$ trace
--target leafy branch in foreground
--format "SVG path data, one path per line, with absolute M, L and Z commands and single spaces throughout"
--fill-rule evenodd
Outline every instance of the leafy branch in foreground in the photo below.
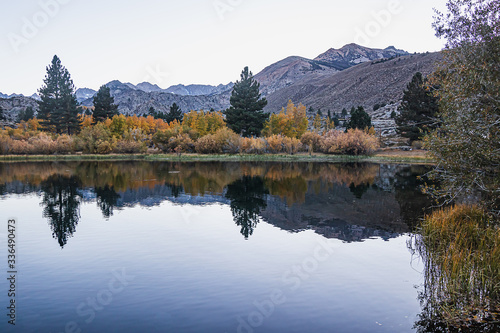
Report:
M 432 79 L 441 85 L 436 95 L 440 98 L 440 115 L 443 124 L 439 129 L 427 137 L 427 145 L 438 163 L 434 175 L 443 180 L 446 186 L 446 194 L 452 199 L 469 201 L 473 198 L 495 217 L 500 217 L 500 65 L 500 2 L 496 0 L 448 0 L 448 14 L 439 13 L 434 24 L 438 36 L 447 38 L 447 46 L 440 64 Z

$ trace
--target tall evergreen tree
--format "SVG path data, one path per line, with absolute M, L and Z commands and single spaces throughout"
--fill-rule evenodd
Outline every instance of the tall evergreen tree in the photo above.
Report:
M 34 118 L 34 111 L 32 107 L 30 106 L 28 106 L 25 110 L 21 110 L 18 114 L 17 118 L 17 122 L 26 121 L 30 120 L 30 119 Z
M 42 121 L 42 128 L 60 133 L 72 134 L 79 130 L 81 122 L 78 116 L 78 112 L 77 107 L 78 103 L 74 93 L 75 89 L 73 82 L 67 69 L 61 65 L 61 61 L 55 54 L 51 63 L 46 69 L 47 74 L 44 80 L 44 85 L 38 90 L 41 100 L 38 102 L 39 106 L 38 119 Z
M 169 112 L 167 115 L 166 121 L 170 123 L 171 122 L 175 120 L 177 120 L 180 122 L 182 121 L 183 117 L 183 113 L 179 106 L 175 103 L 174 102 L 170 108 Z
M 111 118 L 115 115 L 118 115 L 118 106 L 114 104 L 114 97 L 111 96 L 110 92 L 110 88 L 105 85 L 102 85 L 96 94 L 93 98 L 94 111 L 93 112 L 94 123 L 100 122 L 106 120 L 107 118 Z
M 0 120 L 4 120 L 6 119 L 3 108 L 0 106 Z
M 408 83 L 407 88 L 404 92 L 402 102 L 399 108 L 400 114 L 395 119 L 397 126 L 396 130 L 398 134 L 410 139 L 410 142 L 422 139 L 423 136 L 433 130 L 438 126 L 437 118 L 438 108 L 438 99 L 433 95 L 432 91 L 435 87 L 426 88 L 426 80 L 419 71 L 413 77 L 410 83 Z
M 226 118 L 226 122 L 229 128 L 245 137 L 256 136 L 260 135 L 264 125 L 265 120 L 270 116 L 262 111 L 267 104 L 267 100 L 262 98 L 259 90 L 260 84 L 254 80 L 252 72 L 249 71 L 248 67 L 245 67 L 241 73 L 240 80 L 235 83 L 230 100 L 231 107 L 225 111 Z
M 372 126 L 371 119 L 371 118 L 361 105 L 356 108 L 352 107 L 351 112 L 351 117 L 349 121 L 348 121 L 346 125 L 346 129 L 356 128 L 359 129 L 363 130 Z

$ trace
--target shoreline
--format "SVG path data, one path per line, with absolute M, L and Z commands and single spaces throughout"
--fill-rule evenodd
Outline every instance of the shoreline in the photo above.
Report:
M 370 156 L 330 155 L 326 154 L 316 153 L 310 155 L 307 153 L 300 153 L 292 155 L 288 154 L 264 154 L 260 155 L 252 154 L 219 154 L 215 155 L 201 154 L 183 154 L 179 156 L 175 154 L 125 154 L 87 155 L 83 154 L 59 155 L 0 155 L 0 162 L 39 162 L 52 161 L 56 162 L 61 161 L 154 161 L 177 162 L 329 162 L 333 163 L 352 162 L 393 163 L 402 163 L 434 165 L 435 161 L 431 158 L 426 156 L 425 152 L 418 153 L 403 151 L 387 151 L 381 150 Z

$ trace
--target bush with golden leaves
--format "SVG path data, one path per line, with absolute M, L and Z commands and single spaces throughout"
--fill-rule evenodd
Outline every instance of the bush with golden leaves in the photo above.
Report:
M 267 147 L 267 143 L 265 139 L 261 138 L 241 138 L 240 152 L 248 154 L 264 154 L 266 151 Z
M 66 134 L 65 134 L 58 136 L 56 140 L 54 141 L 55 145 L 55 153 L 60 154 L 68 154 L 74 152 L 74 137 Z
M 285 136 L 278 134 L 280 135 L 272 135 L 266 138 L 267 144 L 267 152 L 273 154 L 280 153 L 284 153 L 293 154 L 298 152 L 302 145 L 298 139 Z
M 215 132 L 214 137 L 216 141 L 221 147 L 222 153 L 234 154 L 239 152 L 240 148 L 241 138 L 240 136 L 230 129 L 226 127 L 221 127 Z
M 144 142 L 124 139 L 122 139 L 117 141 L 112 151 L 115 153 L 126 154 L 131 154 L 144 153 L 147 151 L 147 147 L 145 143 Z
M 240 149 L 240 145 L 241 137 L 226 127 L 222 127 L 217 130 L 214 134 L 209 134 L 202 137 L 198 139 L 194 145 L 197 153 L 206 154 L 219 154 L 223 153 L 232 154 L 238 153 Z
M 312 151 L 316 151 L 316 152 L 321 150 L 322 139 L 323 139 L 321 135 L 317 133 L 313 132 L 307 132 L 302 135 L 302 136 L 300 140 L 303 145 L 307 147 L 306 149 L 312 149 Z
M 183 152 L 185 153 L 190 152 L 194 152 L 194 142 L 191 138 L 187 133 L 182 133 L 170 138 L 167 145 L 163 146 L 162 150 L 166 152 Z
M 27 142 L 28 142 L 29 150 L 28 154 L 54 154 L 56 146 L 54 140 L 45 133 L 40 133 L 39 135 L 29 138 Z
M 284 152 L 288 153 L 289 154 L 294 154 L 298 152 L 301 149 L 302 145 L 300 140 L 296 138 L 290 137 L 284 137 L 283 140 L 283 146 Z
M 379 146 L 379 142 L 376 137 L 358 129 L 350 129 L 346 132 L 332 130 L 327 133 L 321 143 L 321 149 L 324 153 L 331 154 L 356 155 L 372 155 Z

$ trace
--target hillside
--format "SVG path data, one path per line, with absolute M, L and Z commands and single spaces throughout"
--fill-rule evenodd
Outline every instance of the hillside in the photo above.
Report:
M 286 106 L 288 100 L 310 106 L 316 109 L 330 110 L 334 112 L 339 112 L 344 108 L 349 109 L 354 106 L 363 105 L 368 112 L 372 110 L 374 105 L 378 103 L 386 103 L 397 101 L 401 99 L 403 91 L 415 72 L 419 71 L 426 75 L 434 70 L 436 61 L 440 59 L 440 53 L 431 53 L 427 54 L 408 55 L 385 61 L 374 61 L 363 63 L 345 70 L 333 73 L 329 72 L 314 72 L 304 76 L 291 85 L 278 90 L 267 96 L 268 104 L 265 110 L 275 112 Z

